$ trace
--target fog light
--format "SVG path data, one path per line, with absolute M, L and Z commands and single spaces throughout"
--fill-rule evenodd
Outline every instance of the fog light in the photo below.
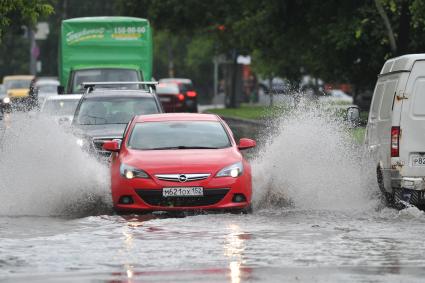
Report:
M 246 197 L 242 194 L 235 194 L 233 197 L 232 202 L 240 203 L 241 202 L 246 202 Z
M 120 204 L 133 204 L 134 202 L 133 198 L 130 196 L 122 196 L 119 201 Z
M 5 97 L 3 100 L 3 103 L 7 104 L 11 102 L 11 101 L 9 97 Z

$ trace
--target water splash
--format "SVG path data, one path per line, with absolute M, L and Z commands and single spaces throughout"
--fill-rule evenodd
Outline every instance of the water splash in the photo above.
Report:
M 12 117 L 11 126 L 4 131 L 4 136 L 0 135 L 0 200 L 0 215 L 32 215 L 49 216 L 53 215 L 82 216 L 100 213 L 110 209 L 109 179 L 107 167 L 80 150 L 73 135 L 46 117 L 37 116 L 32 114 L 16 114 Z
M 315 105 L 305 104 L 277 119 L 274 123 L 274 134 L 270 135 L 265 145 L 259 152 L 258 157 L 253 160 L 254 205 L 258 207 L 268 206 L 272 204 L 283 206 L 288 205 L 303 209 L 369 209 L 378 206 L 379 200 L 373 167 L 369 167 L 370 161 L 362 151 L 361 147 L 354 143 L 344 122 L 322 107 Z

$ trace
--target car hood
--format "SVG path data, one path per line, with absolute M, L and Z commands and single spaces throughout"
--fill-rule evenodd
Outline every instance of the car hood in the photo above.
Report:
M 79 125 L 78 124 L 76 134 L 81 135 L 87 136 L 93 138 L 101 138 L 105 137 L 110 138 L 122 138 L 124 130 L 125 130 L 126 124 L 106 124 L 102 125 Z
M 12 98 L 19 97 L 27 97 L 29 94 L 29 89 L 25 88 L 27 89 L 9 89 L 7 92 L 8 96 Z
M 242 161 L 242 155 L 235 148 L 231 147 L 230 148 L 220 149 L 191 149 L 169 150 L 128 150 L 128 154 L 122 156 L 122 162 L 128 165 L 145 170 L 146 171 L 151 174 L 164 174 L 203 173 L 213 173 L 227 166 L 237 162 Z

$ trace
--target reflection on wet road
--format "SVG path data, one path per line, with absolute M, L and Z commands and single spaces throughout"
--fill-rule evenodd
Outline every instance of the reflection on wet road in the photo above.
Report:
M 78 219 L 66 219 L 46 217 L 1 217 L 0 278 L 25 281 L 30 278 L 43 282 L 60 278 L 73 281 L 107 280 L 129 282 L 136 280 L 164 282 L 170 280 L 181 282 L 218 281 L 234 282 L 261 281 L 279 282 L 284 278 L 288 280 L 350 281 L 365 280 L 391 281 L 408 280 L 420 281 L 425 273 L 425 259 L 423 255 L 423 227 L 425 223 L 425 216 L 416 210 L 398 212 L 390 209 L 364 212 L 298 210 L 294 209 L 274 209 L 258 211 L 251 215 L 216 214 L 181 217 L 155 216 L 95 216 Z

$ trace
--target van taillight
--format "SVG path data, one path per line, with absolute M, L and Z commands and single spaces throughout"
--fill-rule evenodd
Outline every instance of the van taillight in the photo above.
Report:
M 391 130 L 391 157 L 399 157 L 399 147 L 400 131 L 400 127 L 392 127 Z

